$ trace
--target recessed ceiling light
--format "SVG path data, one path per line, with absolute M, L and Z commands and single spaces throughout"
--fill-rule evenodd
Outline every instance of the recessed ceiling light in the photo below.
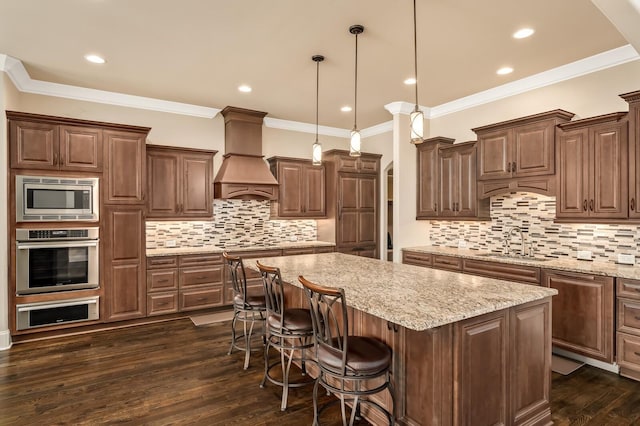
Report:
M 514 33 L 513 36 L 514 38 L 519 39 L 526 38 L 530 36 L 535 32 L 533 29 L 529 28 L 522 28 Z
M 348 106 L 343 106 L 342 108 L 341 106 L 341 111 L 344 112 L 348 112 L 352 111 L 352 107 Z
M 87 61 L 98 64 L 103 64 L 106 62 L 105 59 L 97 55 L 93 54 L 88 54 L 83 57 L 87 60 Z
M 504 67 L 497 70 L 497 74 L 500 75 L 504 75 L 509 74 L 513 72 L 513 68 L 509 67 Z
M 238 90 L 242 92 L 248 93 L 252 91 L 252 88 L 250 86 L 246 85 L 242 85 L 238 87 Z
M 413 85 L 417 82 L 415 78 L 408 78 L 404 80 L 404 84 L 407 85 Z

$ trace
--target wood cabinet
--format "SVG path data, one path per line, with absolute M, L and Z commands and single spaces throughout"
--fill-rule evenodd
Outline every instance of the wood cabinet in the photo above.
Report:
M 472 129 L 478 135 L 478 194 L 480 199 L 509 192 L 520 191 L 528 191 L 550 196 L 555 195 L 555 177 L 556 169 L 555 162 L 556 148 L 555 125 L 569 121 L 575 114 L 559 109 L 542 113 Z
M 381 155 L 364 153 L 359 157 L 350 157 L 348 151 L 334 150 L 323 153 L 326 170 L 327 206 L 327 219 L 318 219 L 318 239 L 336 243 L 336 251 L 346 253 L 375 258 L 379 258 L 379 226 L 380 192 L 378 176 L 380 168 L 380 161 Z
M 105 295 L 103 304 L 105 321 L 117 321 L 142 317 L 146 316 L 146 285 L 144 260 L 145 256 L 145 237 L 143 213 L 143 207 L 139 206 L 126 207 L 122 206 L 105 206 L 105 212 L 101 216 L 103 220 L 103 248 L 104 252 L 102 266 L 103 281 Z
M 489 200 L 478 200 L 477 194 L 476 165 L 476 149 L 475 142 L 467 142 L 453 145 L 453 139 L 440 137 L 426 140 L 423 144 L 417 145 L 417 206 L 416 219 L 489 219 Z
M 103 166 L 103 130 L 99 127 L 76 125 L 68 119 L 7 111 L 9 122 L 10 162 L 13 169 L 31 169 L 73 171 L 80 171 L 96 173 L 101 173 Z
M 570 219 L 575 221 L 611 219 L 623 219 L 628 217 L 628 145 L 626 113 L 615 113 L 559 125 L 558 164 L 559 173 L 558 175 L 559 189 L 556 215 L 558 219 Z
M 272 173 L 279 183 L 279 199 L 271 202 L 271 216 L 275 218 L 321 218 L 326 216 L 325 171 L 325 165 L 314 166 L 310 160 L 280 157 L 272 157 L 268 159 Z
M 144 204 L 145 195 L 146 145 L 146 132 L 136 132 L 109 130 L 104 130 L 104 154 L 106 162 L 106 174 L 103 187 L 104 203 L 109 204 Z
M 629 200 L 628 204 L 629 208 L 629 218 L 634 219 L 640 219 L 640 91 L 631 92 L 620 96 L 629 103 L 628 124 L 628 142 L 629 147 L 628 151 L 629 169 Z
M 146 290 L 147 298 L 147 316 L 151 316 L 178 312 L 178 256 L 164 256 L 162 257 L 148 257 L 146 262 L 147 274 L 147 286 Z
M 547 270 L 543 270 L 542 285 L 558 290 L 558 295 L 553 297 L 552 318 L 553 346 L 595 359 L 607 362 L 613 362 L 614 320 L 614 285 L 613 278 L 583 274 Z
M 620 367 L 620 375 L 640 381 L 640 280 L 622 279 L 617 279 L 617 331 L 616 335 L 617 347 L 617 362 Z
M 147 145 L 147 217 L 157 219 L 178 219 L 191 218 L 210 219 L 213 215 L 213 157 L 217 151 L 210 151 L 180 148 L 176 148 Z

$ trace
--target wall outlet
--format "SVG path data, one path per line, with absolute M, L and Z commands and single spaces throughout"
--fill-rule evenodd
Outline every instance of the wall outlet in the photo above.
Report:
M 166 240 L 165 243 L 165 247 L 176 247 L 176 240 Z
M 458 248 L 466 248 L 467 246 L 467 244 L 466 240 L 462 239 L 459 239 L 458 242 Z
M 587 250 L 578 250 L 577 253 L 577 259 L 582 260 L 592 260 L 592 252 Z
M 294 235 L 295 236 L 290 236 L 289 240 L 292 242 L 296 242 L 298 239 L 298 237 Z
M 633 265 L 635 264 L 635 255 L 631 254 L 618 254 L 618 263 L 622 264 Z

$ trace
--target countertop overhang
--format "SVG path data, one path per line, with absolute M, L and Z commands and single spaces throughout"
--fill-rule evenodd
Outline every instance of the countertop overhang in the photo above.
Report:
M 266 265 L 280 268 L 283 280 L 297 287 L 302 287 L 297 276 L 302 275 L 309 280 L 320 285 L 344 289 L 348 304 L 354 308 L 410 329 L 421 331 L 456 322 L 465 319 L 550 297 L 558 293 L 555 289 L 516 283 L 501 280 L 378 260 L 339 253 L 328 253 L 264 258 L 257 260 Z M 256 261 L 245 262 L 245 267 L 257 270 Z

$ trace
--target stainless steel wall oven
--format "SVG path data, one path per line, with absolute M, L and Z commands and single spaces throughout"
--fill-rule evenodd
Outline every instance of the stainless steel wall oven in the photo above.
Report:
M 53 229 L 16 229 L 16 295 L 22 295 L 82 289 L 91 289 L 99 287 L 99 228 Z

